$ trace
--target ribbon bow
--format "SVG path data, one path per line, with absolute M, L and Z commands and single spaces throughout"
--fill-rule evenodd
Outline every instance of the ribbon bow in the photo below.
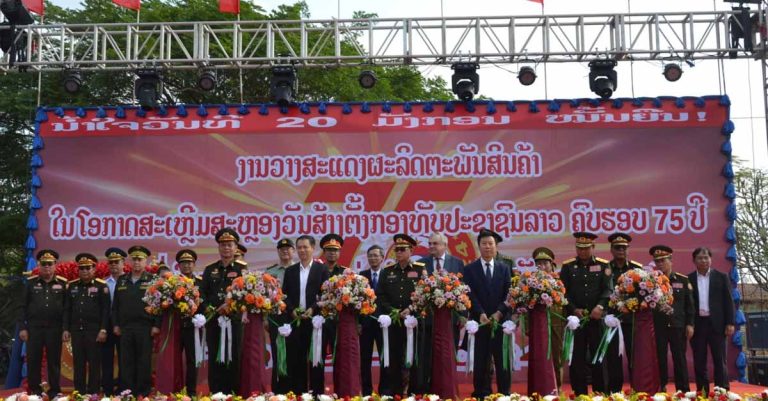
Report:
M 205 324 L 206 326 L 206 319 L 204 315 L 200 314 L 197 314 L 192 317 L 191 321 L 194 327 L 195 360 L 195 365 L 199 367 L 206 358 L 205 355 L 207 350 Z
M 409 368 L 412 366 L 414 358 L 415 350 L 415 329 L 418 325 L 418 321 L 414 316 L 409 315 L 405 318 L 404 322 L 407 332 L 406 360 L 406 367 Z
M 322 331 L 323 325 L 325 321 L 324 317 L 317 315 L 312 318 L 313 331 L 312 335 L 311 360 L 313 367 L 320 365 L 323 361 L 322 348 Z
M 217 357 L 217 362 L 226 364 L 232 361 L 232 344 L 233 340 L 232 335 L 232 324 L 231 319 L 225 316 L 218 316 L 218 324 L 220 328 L 220 338 L 219 351 Z
M 468 357 L 467 372 L 473 372 L 474 368 L 475 340 L 475 335 L 479 330 L 479 324 L 476 320 L 471 320 L 466 323 L 465 327 L 467 331 L 468 335 Z
M 377 320 L 382 330 L 383 342 L 383 348 L 381 353 L 382 363 L 383 367 L 389 367 L 389 347 L 388 332 L 388 328 L 392 323 L 392 319 L 387 315 L 380 315 Z

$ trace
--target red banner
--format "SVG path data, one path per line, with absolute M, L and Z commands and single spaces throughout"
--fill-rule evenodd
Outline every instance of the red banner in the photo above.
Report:
M 162 257 L 191 246 L 201 253 L 201 265 L 216 259 L 213 234 L 220 226 L 232 226 L 241 233 L 250 266 L 260 268 L 276 262 L 275 243 L 279 238 L 338 233 L 346 238 L 341 261 L 356 268 L 366 267 L 365 249 L 374 244 L 389 245 L 394 233 L 409 232 L 421 241 L 416 253 L 425 254 L 428 235 L 436 230 L 449 235 L 451 252 L 469 262 L 477 256 L 473 233 L 486 226 L 505 237 L 499 251 L 516 259 L 520 268 L 532 267 L 531 250 L 538 246 L 552 247 L 560 261 L 575 255 L 571 233 L 584 230 L 599 233 L 597 254 L 609 258 L 606 235 L 619 230 L 635 237 L 629 257 L 648 263 L 647 248 L 663 242 L 685 256 L 696 246 L 708 245 L 715 253 L 715 266 L 727 272 L 731 265 L 726 260 L 729 199 L 723 195 L 727 180 L 720 174 L 728 160 L 720 151 L 727 138 L 720 133 L 729 112 L 718 98 L 599 102 L 442 104 L 304 105 L 281 111 L 277 106 L 168 108 L 144 114 L 138 109 L 49 110 L 39 129 L 46 146 L 39 153 L 44 165 L 37 170 L 43 184 L 38 192 L 42 207 L 38 212 L 37 246 L 58 249 L 66 259 L 81 251 L 97 252 L 110 246 L 145 245 Z M 693 267 L 683 255 L 676 269 L 688 273 Z

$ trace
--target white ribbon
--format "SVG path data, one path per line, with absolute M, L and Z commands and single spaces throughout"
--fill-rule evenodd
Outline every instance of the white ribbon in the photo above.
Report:
M 515 370 L 515 356 L 514 352 L 515 348 L 515 332 L 517 327 L 515 323 L 511 320 L 507 320 L 502 324 L 502 328 L 504 335 L 510 336 L 509 343 L 509 351 L 510 365 L 511 370 Z
M 286 323 L 278 327 L 278 334 L 284 337 L 288 337 L 292 332 L 292 328 L 290 324 Z
M 408 315 L 405 319 L 404 323 L 407 330 L 406 362 L 406 366 L 412 366 L 414 357 L 415 335 L 415 329 L 418 325 L 418 321 L 414 316 Z
M 311 357 L 312 366 L 314 367 L 319 365 L 324 362 L 322 352 L 322 331 L 325 320 L 322 316 L 318 315 L 312 318 L 313 331 L 312 336 L 313 349 L 310 351 L 312 352 Z
M 383 348 L 380 353 L 381 362 L 383 367 L 388 367 L 390 359 L 389 358 L 389 349 L 388 328 L 392 322 L 391 317 L 387 315 L 380 315 L 378 318 L 378 322 L 382 330 L 383 342 Z
M 578 317 L 572 315 L 567 317 L 566 330 L 574 331 L 578 329 L 580 325 L 580 321 Z M 569 346 L 567 351 L 569 366 L 571 365 L 573 349 L 573 345 L 574 341 L 572 340 Z
M 609 313 L 604 319 L 605 325 L 611 329 L 608 335 L 607 341 L 610 342 L 613 336 L 618 330 L 619 338 L 619 342 L 618 355 L 623 356 L 625 352 L 625 348 L 623 332 L 620 320 L 613 315 Z
M 468 353 L 467 372 L 473 372 L 474 368 L 475 348 L 475 335 L 479 329 L 479 324 L 476 320 L 471 320 L 466 323 L 465 327 L 467 331 L 468 337 Z
M 191 320 L 194 327 L 195 356 L 195 362 L 196 366 L 200 366 L 205 359 L 206 347 L 207 349 L 206 340 L 206 334 L 205 329 L 206 319 L 204 315 L 200 314 L 195 314 Z
M 232 324 L 231 319 L 225 316 L 218 316 L 218 324 L 220 328 L 220 339 L 219 350 L 217 360 L 220 363 L 228 363 L 232 361 Z

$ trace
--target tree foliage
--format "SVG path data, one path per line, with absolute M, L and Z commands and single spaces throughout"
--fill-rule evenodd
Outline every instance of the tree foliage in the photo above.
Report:
M 736 200 L 738 213 L 735 225 L 737 238 L 736 245 L 738 256 L 738 267 L 745 278 L 758 284 L 763 291 L 768 291 L 768 171 L 743 167 L 735 176 L 734 181 L 737 196 Z

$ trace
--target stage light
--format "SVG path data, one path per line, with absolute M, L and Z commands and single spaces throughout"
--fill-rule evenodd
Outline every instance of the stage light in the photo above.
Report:
M 198 81 L 198 87 L 205 91 L 210 91 L 216 88 L 217 82 L 217 76 L 215 71 L 209 69 L 201 71 Z
M 33 18 L 25 6 L 23 5 L 22 0 L 0 0 L 0 10 L 8 21 L 10 25 L 30 25 L 34 23 L 34 19 Z
M 150 68 L 138 69 L 136 72 L 137 78 L 134 83 L 134 92 L 140 106 L 144 109 L 152 109 L 158 105 L 162 91 L 162 82 L 161 77 L 158 71 Z
M 524 66 L 519 69 L 518 75 L 518 79 L 521 84 L 525 86 L 529 86 L 533 84 L 536 80 L 537 76 L 533 67 L 528 66 Z
M 589 65 L 590 68 L 589 79 L 590 90 L 599 96 L 604 99 L 610 98 L 617 87 L 617 74 L 614 68 L 617 64 L 616 60 L 612 59 L 598 59 L 590 62 Z
M 65 74 L 63 81 L 63 87 L 66 92 L 72 94 L 77 93 L 80 89 L 83 82 L 80 70 L 73 69 L 65 72 L 66 76 Z
M 374 87 L 377 81 L 377 78 L 374 72 L 370 70 L 363 70 L 360 74 L 358 80 L 361 87 L 366 89 L 370 89 Z
M 272 74 L 270 86 L 270 92 L 271 96 L 276 103 L 282 107 L 287 106 L 294 101 L 294 97 L 297 90 L 297 85 L 296 72 L 293 66 L 289 65 L 271 67 Z
M 471 101 L 476 93 L 477 94 L 479 90 L 479 75 L 477 74 L 478 64 L 473 62 L 459 62 L 452 64 L 451 68 L 455 71 L 452 77 L 452 91 L 457 97 L 463 101 Z
M 679 65 L 675 63 L 670 63 L 665 65 L 664 64 L 663 74 L 666 80 L 672 82 L 678 81 L 682 77 L 683 71 Z

